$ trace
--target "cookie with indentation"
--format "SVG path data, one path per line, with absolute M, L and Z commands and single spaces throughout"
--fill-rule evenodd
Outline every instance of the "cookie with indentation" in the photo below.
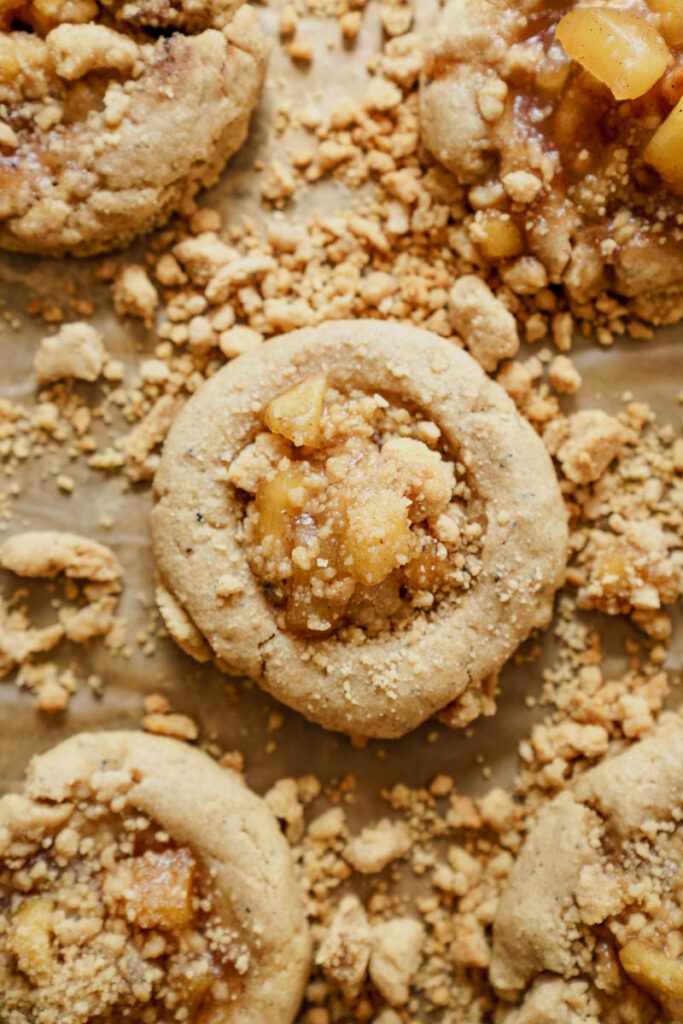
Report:
M 508 1024 L 529 1024 L 553 1020 L 568 1024 L 633 1021 L 679 1021 L 683 1003 L 683 965 L 680 956 L 683 940 L 680 901 L 680 866 L 683 853 L 683 724 L 678 716 L 666 715 L 654 734 L 603 761 L 540 810 L 506 883 L 496 914 L 490 977 L 501 996 L 518 1004 L 500 1017 Z
M 209 3 L 101 0 L 34 0 L 30 5 L 3 0 L 0 14 L 0 247 L 41 254 L 88 254 L 125 246 L 134 236 L 160 225 L 201 187 L 215 183 L 228 158 L 243 144 L 265 75 L 267 43 L 253 10 L 236 0 L 213 0 Z
M 552 464 L 541 441 L 502 390 L 456 345 L 428 332 L 391 322 L 333 322 L 284 335 L 236 359 L 214 375 L 180 412 L 169 433 L 154 484 L 155 500 L 151 524 L 165 622 L 187 652 L 205 659 L 208 651 L 226 671 L 251 677 L 281 701 L 329 729 L 370 736 L 400 736 L 452 702 L 451 720 L 461 725 L 491 707 L 489 679 L 532 630 L 548 625 L 555 591 L 564 579 L 567 541 L 566 513 Z
M 0 798 L 0 895 L 3 911 L 0 939 L 0 1017 L 15 1024 L 86 1024 L 93 1020 L 186 1021 L 191 1024 L 292 1024 L 309 970 L 310 939 L 288 847 L 271 812 L 237 775 L 194 748 L 174 740 L 132 732 L 81 733 L 31 760 L 22 791 Z

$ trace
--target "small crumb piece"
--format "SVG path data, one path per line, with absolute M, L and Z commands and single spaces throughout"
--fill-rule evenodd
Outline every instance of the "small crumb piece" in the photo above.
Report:
M 285 778 L 277 781 L 273 787 L 266 793 L 264 798 L 274 815 L 285 824 L 285 834 L 290 842 L 295 843 L 300 841 L 304 833 L 304 826 L 303 807 L 299 800 L 297 782 L 291 778 Z
M 450 318 L 454 328 L 463 339 L 469 350 L 485 370 L 494 371 L 501 359 L 513 357 L 519 349 L 519 340 L 515 318 L 485 283 L 475 275 L 464 275 L 457 280 L 451 289 L 449 297 Z
M 254 348 L 263 342 L 263 336 L 257 331 L 249 327 L 241 325 L 237 325 L 222 332 L 219 337 L 219 346 L 220 350 L 226 358 L 234 358 Z
M 339 19 L 340 28 L 345 39 L 349 40 L 353 40 L 357 37 L 362 21 L 362 16 L 360 11 L 355 10 L 345 12 Z
M 394 109 L 402 102 L 403 96 L 402 90 L 398 86 L 384 78 L 376 77 L 371 80 L 363 99 L 363 105 L 366 110 L 373 112 L 384 112 Z
M 309 39 L 301 37 L 293 39 L 288 46 L 288 52 L 292 60 L 299 61 L 307 63 L 313 60 L 314 50 L 313 42 Z
M 151 325 L 159 300 L 157 292 L 144 267 L 136 264 L 129 264 L 123 268 L 116 278 L 113 288 L 113 300 L 116 313 L 120 316 L 127 315 L 142 319 L 147 326 Z
M 281 35 L 286 36 L 290 36 L 295 32 L 299 19 L 295 6 L 292 4 L 285 4 L 280 12 L 279 23 L 279 30 Z
M 498 832 L 505 832 L 513 826 L 518 816 L 518 809 L 513 799 L 506 791 L 499 787 L 494 787 L 478 803 L 478 808 L 483 822 Z
M 92 382 L 96 380 L 101 373 L 107 355 L 101 333 L 89 324 L 82 321 L 63 325 L 56 334 L 44 337 L 41 342 L 33 364 L 39 385 L 44 385 L 59 379 L 72 378 Z
M 48 679 L 38 688 L 35 702 L 35 706 L 37 710 L 52 714 L 59 713 L 67 708 L 69 694 L 67 690 L 61 683 L 54 679 Z
M 232 751 L 227 751 L 219 758 L 218 763 L 221 767 L 227 768 L 242 774 L 244 771 L 244 757 L 241 752 L 236 750 Z
M 537 197 L 543 185 L 541 180 L 533 173 L 523 170 L 517 170 L 505 174 L 502 179 L 503 186 L 508 196 L 515 202 L 526 204 L 533 202 Z
M 189 716 L 178 713 L 163 714 L 154 713 L 143 716 L 142 725 L 145 730 L 152 733 L 188 741 L 193 741 L 197 739 L 199 732 L 197 724 Z
M 598 480 L 623 447 L 625 440 L 624 428 L 618 421 L 601 410 L 581 410 L 569 418 L 569 434 L 558 449 L 557 456 L 566 477 L 575 483 L 584 485 Z
M 580 388 L 582 381 L 581 375 L 569 357 L 561 355 L 554 357 L 549 369 L 549 374 L 552 385 L 557 392 L 563 394 L 575 394 Z
M 145 697 L 143 704 L 146 714 L 164 714 L 170 711 L 171 704 L 163 694 L 155 693 Z

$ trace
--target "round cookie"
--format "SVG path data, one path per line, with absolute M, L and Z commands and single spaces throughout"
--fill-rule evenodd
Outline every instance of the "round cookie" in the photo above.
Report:
M 680 868 L 683 855 L 683 723 L 678 716 L 667 715 L 654 734 L 581 775 L 571 789 L 560 794 L 539 812 L 507 881 L 496 914 L 490 978 L 500 994 L 519 1003 L 500 1015 L 505 1024 L 537 1024 L 551 1020 L 563 1024 L 640 1024 L 680 1020 L 683 1007 L 683 916 L 680 903 Z
M 200 5 L 187 0 L 174 4 L 143 0 L 122 4 L 109 0 L 34 0 L 29 4 L 2 0 L 0 12 L 0 247 L 33 253 L 86 255 L 126 245 L 134 236 L 158 226 L 201 187 L 215 183 L 227 159 L 243 144 L 266 71 L 267 43 L 254 12 L 236 0 L 216 0 Z
M 0 935 L 0 1017 L 15 1024 L 85 1024 L 92 1020 L 184 1021 L 193 1024 L 292 1024 L 309 971 L 310 939 L 287 844 L 267 806 L 231 770 L 223 769 L 202 752 L 174 740 L 131 732 L 80 733 L 31 761 L 23 791 L 0 798 L 0 899 L 3 911 Z
M 482 266 L 498 266 L 503 282 L 521 295 L 535 294 L 549 283 L 563 286 L 572 300 L 582 304 L 609 290 L 627 298 L 634 313 L 654 322 L 674 322 L 683 315 L 683 229 L 679 220 L 683 179 L 679 156 L 682 107 L 683 22 L 672 6 L 642 1 L 627 6 L 620 0 L 561 0 L 525 0 L 511 5 L 503 0 L 449 0 L 427 44 L 421 88 L 420 115 L 423 141 L 432 154 L 468 188 L 470 211 L 464 225 Z M 571 59 L 558 38 L 583 62 Z
M 370 736 L 399 737 L 454 700 L 460 725 L 480 713 L 487 681 L 531 631 L 549 623 L 555 591 L 564 579 L 567 539 L 566 513 L 550 458 L 540 440 L 503 391 L 456 345 L 428 332 L 395 323 L 340 321 L 290 333 L 232 361 L 187 402 L 169 432 L 155 481 L 152 537 L 160 584 L 159 604 L 170 632 L 186 651 L 202 661 L 214 656 L 225 670 L 250 676 L 275 697 L 326 728 Z M 273 555 L 283 560 L 282 577 L 273 576 Z

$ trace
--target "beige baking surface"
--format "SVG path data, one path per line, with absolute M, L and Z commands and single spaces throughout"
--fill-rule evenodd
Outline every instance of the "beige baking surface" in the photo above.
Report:
M 497 717 L 476 723 L 469 737 L 430 723 L 400 741 L 372 742 L 363 750 L 354 749 L 347 739 L 323 731 L 284 709 L 284 727 L 276 733 L 267 733 L 268 714 L 276 705 L 256 687 L 237 685 L 230 694 L 225 677 L 210 667 L 199 667 L 167 640 L 159 641 L 155 655 L 145 658 L 134 641 L 137 630 L 146 623 L 154 585 L 147 524 L 150 486 L 122 491 L 121 477 L 88 470 L 81 462 L 66 463 L 61 451 L 57 464 L 79 482 L 72 497 L 60 493 L 55 486 L 52 461 L 23 465 L 16 478 L 22 485 L 17 518 L 8 524 L 8 532 L 28 528 L 71 528 L 112 545 L 125 569 L 122 610 L 129 620 L 128 633 L 134 652 L 130 661 L 114 658 L 98 643 L 87 649 L 64 645 L 64 664 L 73 664 L 81 678 L 94 671 L 107 680 L 103 696 L 97 699 L 82 685 L 66 713 L 50 718 L 36 714 L 30 695 L 17 691 L 12 676 L 0 682 L 0 791 L 16 786 L 30 755 L 83 728 L 138 727 L 144 695 L 158 690 L 168 694 L 175 710 L 189 712 L 200 724 L 202 740 L 215 738 L 223 749 L 240 748 L 246 755 L 248 781 L 261 792 L 280 776 L 315 772 L 323 780 L 353 772 L 357 781 L 358 804 L 349 810 L 350 825 L 384 812 L 379 787 L 400 781 L 416 786 L 426 783 L 439 771 L 455 775 L 460 791 L 475 795 L 489 786 L 476 759 L 479 754 L 491 768 L 494 782 L 510 783 L 515 769 L 517 743 L 528 731 L 533 714 L 525 710 L 524 696 L 541 692 L 541 664 L 552 656 L 553 640 L 550 631 L 542 639 L 543 660 L 504 670 Z M 338 22 L 332 18 L 305 18 L 297 34 L 315 40 L 315 59 L 310 70 L 294 67 L 276 41 L 268 82 L 247 146 L 232 162 L 219 185 L 207 196 L 206 203 L 222 208 L 226 222 L 248 215 L 258 224 L 265 217 L 258 198 L 258 177 L 252 170 L 254 160 L 269 161 L 282 145 L 273 129 L 276 105 L 290 99 L 294 110 L 308 104 L 325 113 L 344 95 L 360 96 L 366 79 L 365 60 L 377 48 L 380 37 L 377 6 L 369 3 L 357 46 L 341 46 Z M 574 405 L 619 410 L 624 390 L 653 404 L 662 422 L 673 422 L 680 431 L 681 407 L 675 399 L 683 387 L 683 329 L 661 330 L 652 342 L 623 342 L 606 351 L 585 342 L 576 348 L 576 362 L 586 381 Z M 39 261 L 0 255 L 0 297 L 11 311 L 22 313 L 31 298 L 63 297 L 66 280 L 77 280 L 79 295 L 91 295 L 98 305 L 94 322 L 105 332 L 109 351 L 126 363 L 127 381 L 134 376 L 140 357 L 152 352 L 153 338 L 146 330 L 117 322 L 108 309 L 106 289 L 90 287 L 92 263 Z M 44 327 L 27 319 L 21 334 L 0 326 L 0 395 L 31 404 L 35 396 L 31 362 Z M 334 211 L 357 199 L 332 182 L 321 182 L 293 201 L 286 216 L 301 220 L 309 210 Z M 277 40 L 277 11 L 259 8 L 265 28 Z M 418 25 L 428 25 L 437 7 L 429 0 L 420 3 Z M 667 664 L 678 671 L 683 653 L 680 631 Z M 625 626 L 610 630 L 615 653 L 622 649 Z M 104 512 L 116 520 L 112 530 L 103 530 L 99 521 Z M 6 594 L 17 580 L 0 579 Z M 266 744 L 272 740 L 276 748 L 267 755 Z

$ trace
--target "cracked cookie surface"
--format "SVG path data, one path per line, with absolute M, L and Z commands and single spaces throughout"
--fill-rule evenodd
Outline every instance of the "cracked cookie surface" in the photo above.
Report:
M 427 332 L 394 323 L 340 321 L 283 336 L 221 369 L 183 409 L 170 431 L 155 482 L 152 536 L 160 583 L 160 607 L 169 630 L 185 650 L 202 661 L 214 656 L 226 670 L 252 677 L 277 698 L 325 727 L 362 735 L 400 736 L 455 700 L 460 702 L 452 717 L 461 725 L 479 715 L 486 698 L 486 681 L 533 629 L 546 626 L 564 573 L 567 537 L 566 514 L 553 468 L 545 448 L 505 394 L 459 347 Z
M 188 0 L 178 5 L 152 0 L 30 0 L 26 3 L 3 0 L 0 4 L 0 247 L 42 254 L 88 254 L 124 246 L 134 237 L 157 226 L 201 187 L 215 183 L 226 161 L 244 142 L 251 113 L 257 102 L 265 71 L 268 46 L 253 10 L 235 0 L 218 0 L 204 5 Z

